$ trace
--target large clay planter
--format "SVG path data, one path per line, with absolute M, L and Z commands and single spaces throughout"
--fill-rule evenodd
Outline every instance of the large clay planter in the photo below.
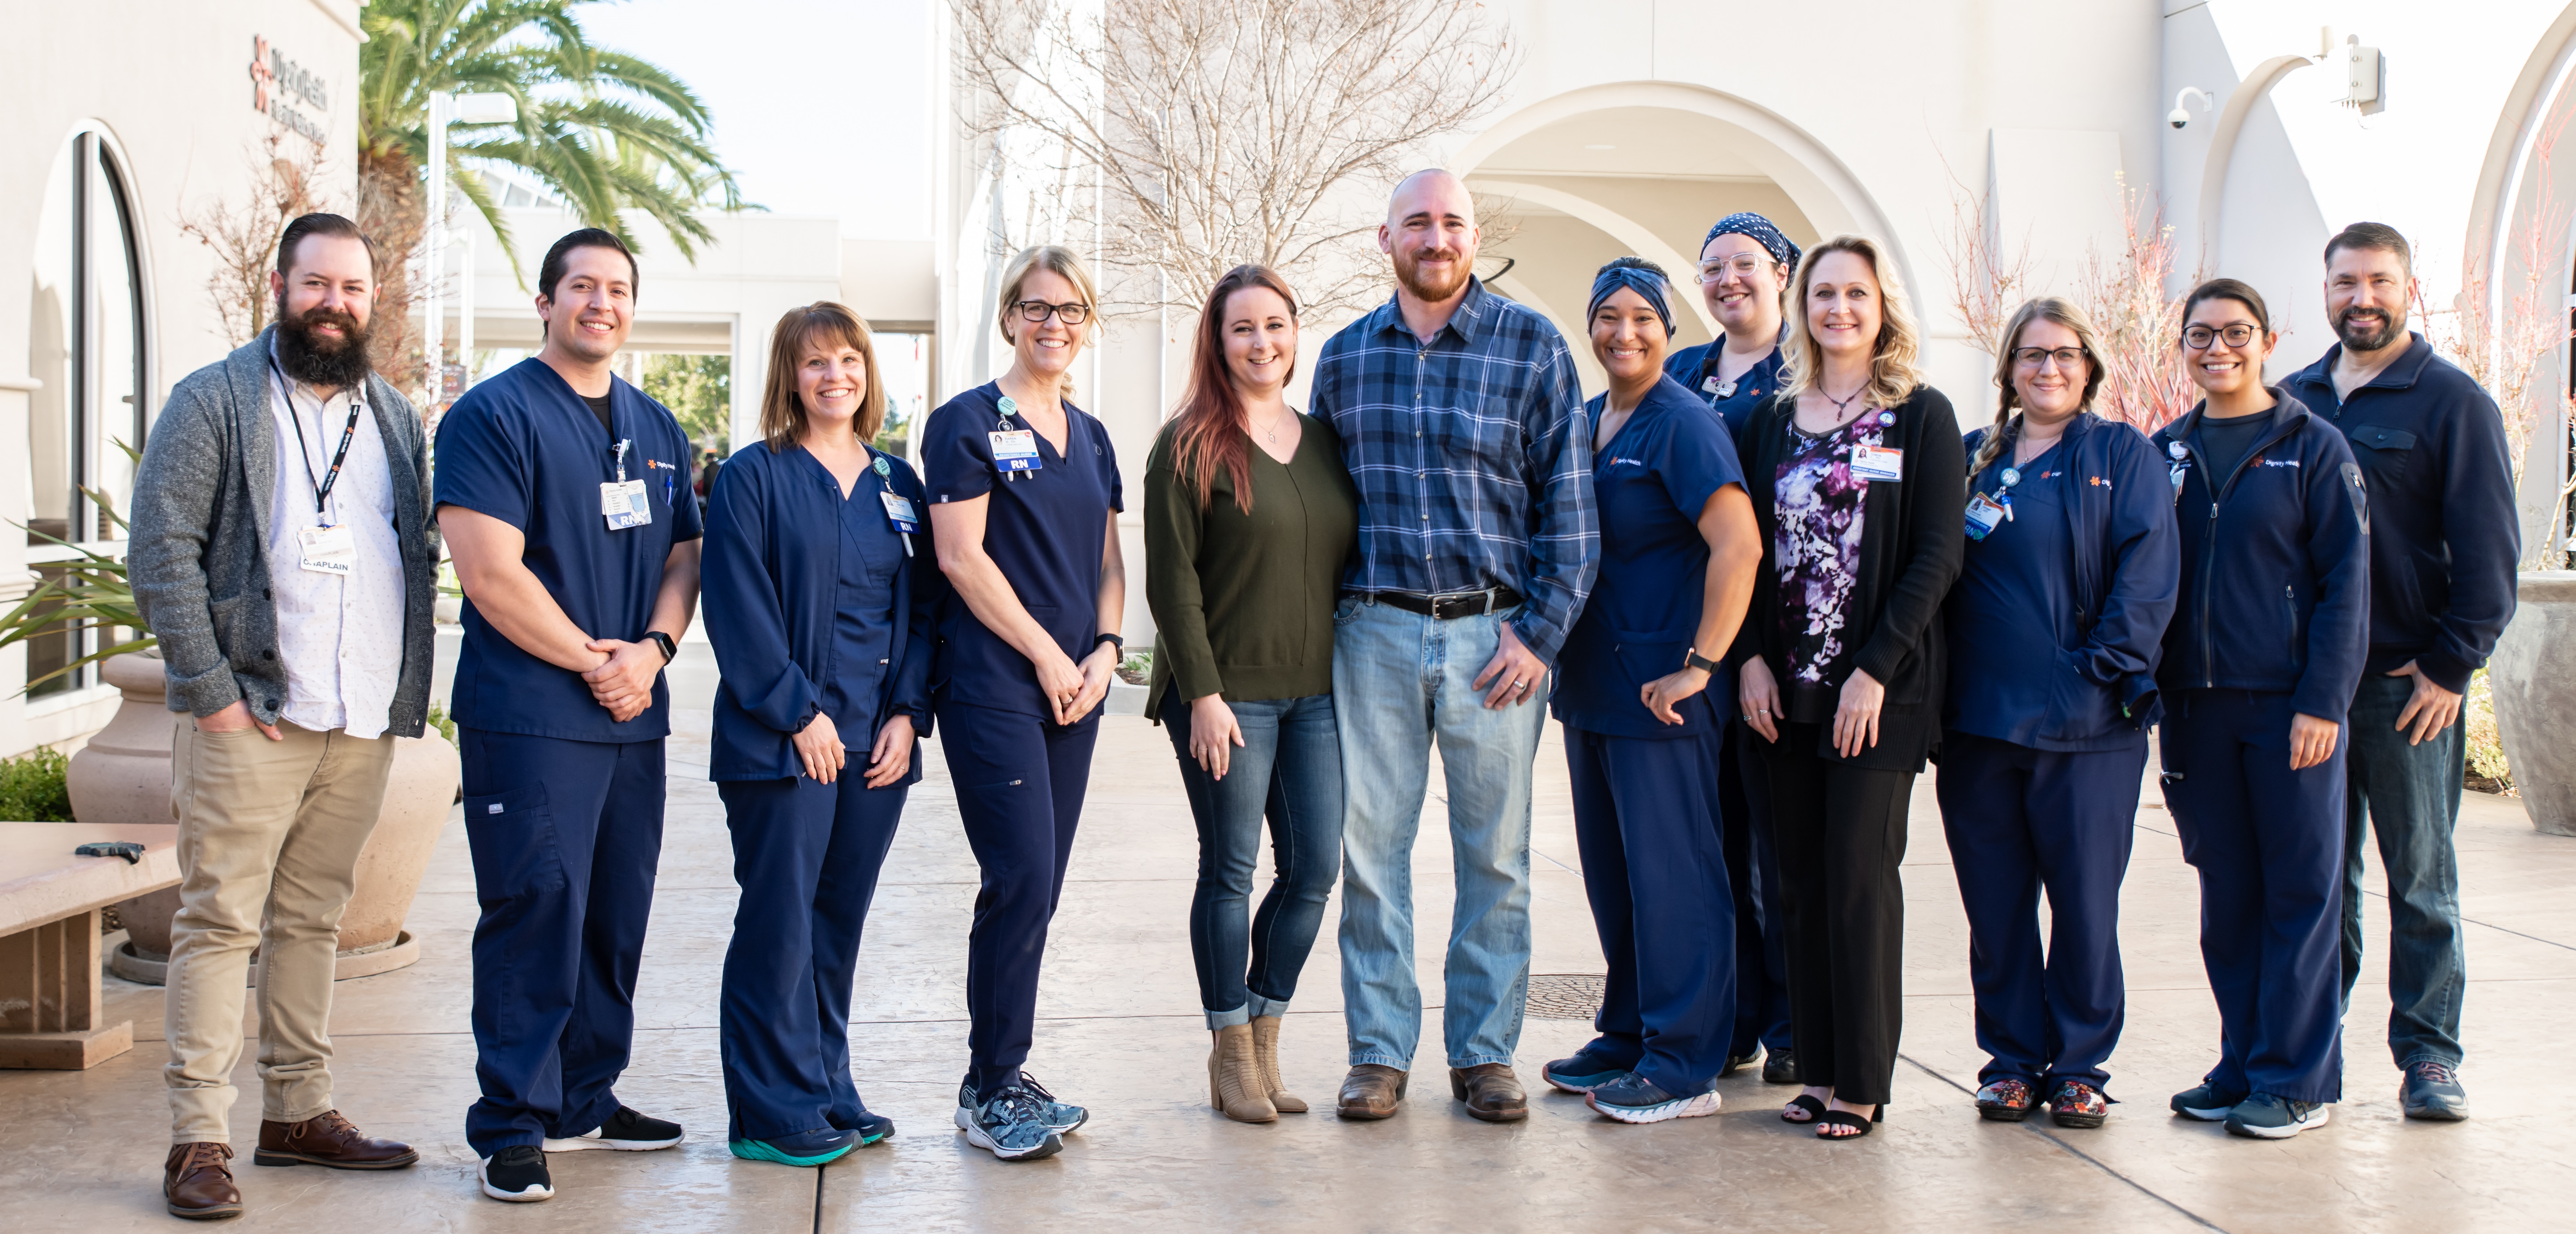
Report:
M 2501 742 L 2511 766 L 2513 780 L 2533 826 L 2545 834 L 2576 836 L 2576 571 L 2534 571 L 2520 574 L 2517 613 L 2496 646 L 2488 672 Z
M 399 738 L 383 807 L 357 865 L 354 894 L 342 917 L 337 974 L 342 979 L 400 968 L 418 959 L 418 945 L 401 929 L 458 788 L 461 764 L 453 746 L 433 733 L 420 738 Z M 103 676 L 125 696 L 117 714 L 71 761 L 66 778 L 75 816 L 85 822 L 170 822 L 173 737 L 182 718 L 167 709 L 162 661 L 149 655 L 121 655 L 107 660 Z M 170 943 L 171 920 L 179 906 L 175 888 L 124 902 L 117 911 L 130 939 L 111 959 L 116 972 L 131 979 L 157 983 Z

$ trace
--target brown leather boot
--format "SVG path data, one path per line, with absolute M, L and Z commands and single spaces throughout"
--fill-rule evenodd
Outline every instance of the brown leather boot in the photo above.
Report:
M 1360 1064 L 1352 1067 L 1339 1093 L 1337 1112 L 1343 1119 L 1374 1120 L 1390 1117 L 1397 1111 L 1409 1081 L 1409 1073 L 1378 1064 Z
M 215 1142 L 192 1142 L 173 1145 L 165 1162 L 164 1192 L 167 1209 L 172 1215 L 190 1219 L 216 1219 L 238 1217 L 245 1211 L 240 1193 L 227 1162 L 234 1154 L 230 1144 Z
M 1304 1113 L 1309 1111 L 1308 1103 L 1285 1089 L 1278 1063 L 1278 1043 L 1282 1022 L 1279 1016 L 1256 1016 L 1250 1020 L 1253 1042 L 1253 1055 L 1261 1080 L 1271 1104 L 1281 1113 Z
M 1466 1103 L 1471 1116 L 1490 1122 L 1506 1122 L 1524 1120 L 1528 1114 L 1526 1095 L 1512 1068 L 1505 1063 L 1488 1063 L 1465 1069 L 1452 1068 L 1450 1074 L 1453 1097 Z
M 1212 1033 L 1212 1050 L 1209 1061 L 1211 1104 L 1231 1119 L 1242 1122 L 1265 1123 L 1276 1121 L 1277 1111 L 1262 1090 L 1259 1072 L 1252 1059 L 1252 1031 L 1249 1025 L 1231 1025 Z
M 265 1166 L 319 1165 L 338 1169 L 377 1170 L 403 1168 L 416 1163 L 419 1154 L 408 1145 L 396 1141 L 368 1138 L 335 1110 L 299 1122 L 291 1123 L 263 1120 L 253 1164 Z

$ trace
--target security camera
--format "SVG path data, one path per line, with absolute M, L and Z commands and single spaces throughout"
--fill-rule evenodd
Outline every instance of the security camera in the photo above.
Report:
M 2194 98 L 2198 99 L 2202 112 L 2213 110 L 2213 100 L 2207 92 L 2194 87 L 2183 87 L 2176 95 L 2174 108 L 2166 114 L 2166 121 L 2172 129 L 2181 130 L 2189 124 L 2191 116 L 2186 104 Z
M 2178 107 L 2168 113 L 2166 118 L 2169 126 L 2177 130 L 2185 128 L 2190 120 L 2189 112 L 2185 108 Z

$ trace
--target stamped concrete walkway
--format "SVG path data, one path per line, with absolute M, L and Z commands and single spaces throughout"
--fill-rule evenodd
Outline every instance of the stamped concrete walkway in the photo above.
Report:
M 559 1200 L 520 1208 L 481 1198 L 460 1123 L 474 1095 L 467 944 L 475 907 L 461 822 L 451 822 L 409 924 L 427 950 L 417 967 L 341 984 L 335 1017 L 339 1106 L 369 1131 L 416 1143 L 423 1163 L 390 1176 L 248 1166 L 258 1082 L 246 1060 L 234 1120 L 250 1214 L 232 1229 L 367 1234 L 421 1231 L 1179 1230 L 2053 1229 L 2287 1231 L 2566 1228 L 2576 1224 L 2576 1140 L 2562 1116 L 2576 1073 L 2566 1039 L 2576 986 L 2576 841 L 2534 835 L 2515 803 L 2473 796 L 2460 830 L 2470 965 L 2466 1076 L 2480 1115 L 2466 1125 L 2414 1125 L 2398 1117 L 2376 962 L 2348 1023 L 2348 1095 L 2328 1127 L 2282 1144 L 2239 1140 L 2164 1113 L 2165 1095 L 2194 1083 L 2213 1056 L 2217 1019 L 2197 961 L 2195 885 L 2160 806 L 2145 807 L 2123 908 L 2131 1009 L 2112 1088 L 2125 1103 L 2098 1132 L 1978 1122 L 1963 918 L 1926 776 L 1907 861 L 1906 1035 L 1889 1123 L 1866 1141 L 1827 1145 L 1775 1118 L 1788 1091 L 1743 1073 L 1723 1081 L 1720 1116 L 1640 1128 L 1607 1123 L 1565 1095 L 1538 1095 L 1527 1123 L 1499 1128 L 1469 1120 L 1446 1095 L 1435 1010 L 1408 1106 L 1389 1122 L 1351 1125 L 1322 1112 L 1259 1127 L 1230 1124 L 1205 1107 L 1201 1029 L 1184 925 L 1195 847 L 1165 735 L 1134 717 L 1110 717 L 1047 968 L 1033 1073 L 1095 1116 L 1056 1159 L 1008 1165 L 967 1147 L 948 1122 L 966 1037 L 961 986 L 975 871 L 936 752 L 889 860 L 860 968 L 852 1055 L 863 1095 L 899 1122 L 897 1137 L 818 1172 L 736 1161 L 725 1152 L 715 993 L 736 894 L 721 810 L 704 774 L 706 713 L 689 712 L 673 745 L 668 839 L 638 1000 L 642 1030 L 620 1095 L 638 1108 L 684 1121 L 690 1141 L 667 1153 L 555 1156 Z M 27 1233 L 175 1228 L 156 1192 L 165 1143 L 160 990 L 110 980 L 112 1014 L 135 1020 L 137 1049 L 87 1073 L 0 1072 L 0 1228 Z M 1535 837 L 1536 973 L 1599 973 L 1554 727 L 1542 751 Z M 1337 964 L 1329 932 L 1307 971 L 1283 1050 L 1291 1086 L 1325 1106 L 1344 1068 Z M 1424 984 L 1435 999 L 1450 893 L 1443 809 L 1435 800 L 1416 857 Z M 1588 1037 L 1586 1023 L 1531 1018 L 1519 1054 L 1523 1080 Z M 2384 901 L 2372 896 L 2372 939 L 2385 939 Z

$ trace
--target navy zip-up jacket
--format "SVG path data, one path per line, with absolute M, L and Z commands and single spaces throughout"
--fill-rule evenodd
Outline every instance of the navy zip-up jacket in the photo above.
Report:
M 2077 678 L 2078 688 L 2049 690 L 2050 709 L 2037 731 L 2049 747 L 2071 747 L 2122 731 L 2135 732 L 2157 723 L 2163 712 L 2155 674 L 2167 628 L 2174 614 L 2181 557 L 2167 469 L 2159 465 L 2159 450 L 2134 428 L 2087 412 L 2067 423 L 2059 468 L 2074 478 L 2064 509 L 2070 552 L 2063 581 L 2071 594 L 2077 646 L 2042 660 L 2033 648 L 2032 670 Z M 1950 683 L 1951 715 L 1983 705 L 1979 683 L 1955 673 Z M 1964 449 L 1972 460 L 1992 426 L 1967 433 Z M 1953 616 L 1948 628 L 1952 639 L 1975 636 Z M 1972 491 L 1991 492 L 1993 481 L 1973 477 Z M 2009 462 L 2009 449 L 1989 467 L 1989 473 Z
M 2280 413 L 2273 427 L 2228 475 L 2217 476 L 2191 446 L 2205 403 L 2157 431 L 2152 442 L 2170 463 L 2182 557 L 2178 608 L 2168 629 L 2158 678 L 2164 692 L 2211 687 L 2289 694 L 2294 711 L 2342 724 L 2362 673 L 2369 602 L 2369 519 L 2364 480 L 2343 435 L 2282 389 L 2272 387 Z
M 2334 424 L 2347 437 L 2366 482 L 2372 512 L 2370 642 L 2364 672 L 2383 675 L 2414 660 L 2428 679 L 2452 692 L 2464 692 L 2514 613 L 2521 540 L 2504 428 L 2496 405 L 2468 374 L 2437 356 L 2423 335 L 2415 334 L 2406 352 L 2345 400 L 2337 400 L 2332 375 L 2342 345 L 2283 382 L 2284 389 Z

